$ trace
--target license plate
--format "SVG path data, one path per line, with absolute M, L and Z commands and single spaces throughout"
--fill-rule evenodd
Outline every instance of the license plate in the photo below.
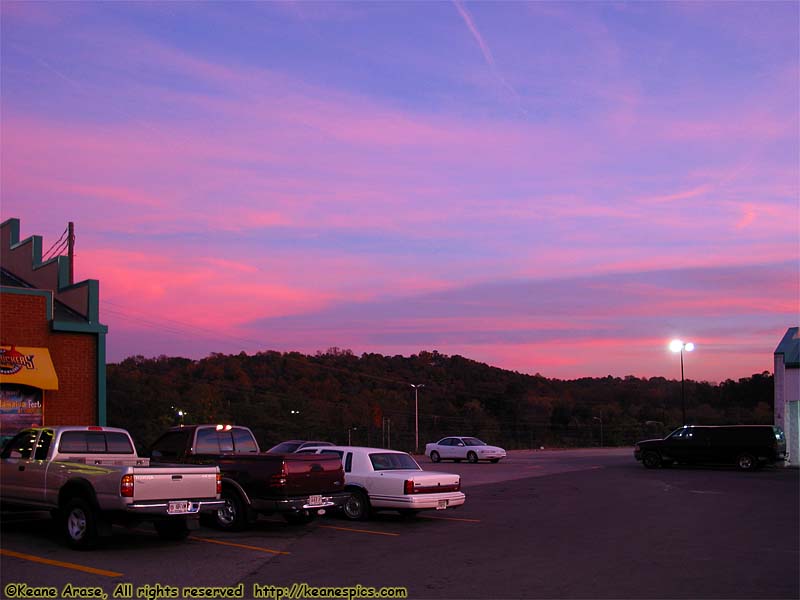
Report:
M 437 503 L 436 509 L 439 510 L 443 510 L 447 508 L 448 504 L 448 500 L 439 500 Z
M 168 514 L 184 514 L 189 512 L 190 507 L 190 503 L 187 501 L 170 501 L 168 504 Z
M 321 495 L 313 495 L 309 496 L 308 504 L 312 506 L 319 505 L 323 504 L 323 500 Z

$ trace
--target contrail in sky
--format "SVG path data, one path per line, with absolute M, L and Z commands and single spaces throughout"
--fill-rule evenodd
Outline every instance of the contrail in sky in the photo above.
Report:
M 527 111 L 523 108 L 521 98 L 517 91 L 508 83 L 498 70 L 494 59 L 490 49 L 477 28 L 471 16 L 464 6 L 461 4 L 460 0 L 453 0 L 453 3 L 479 46 L 487 63 L 495 76 L 500 82 L 512 95 L 516 101 L 521 112 L 526 116 L 528 115 Z
M 454 0 L 454 4 L 480 47 L 485 58 L 488 64 L 496 71 L 496 65 L 491 51 L 483 39 L 480 33 L 474 23 L 471 16 L 463 6 L 459 0 Z

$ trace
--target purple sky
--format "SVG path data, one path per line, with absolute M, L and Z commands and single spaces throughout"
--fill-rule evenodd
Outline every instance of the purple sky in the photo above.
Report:
M 47 250 L 71 221 L 76 223 L 76 277 L 101 280 L 101 320 L 109 325 L 108 359 L 115 362 L 133 354 L 202 357 L 212 352 L 291 350 L 312 353 L 333 346 L 392 355 L 435 350 L 552 378 L 616 375 L 680 377 L 679 359 L 666 348 L 673 336 L 696 342 L 697 350 L 686 358 L 686 378 L 718 381 L 772 369 L 772 353 L 787 328 L 800 322 L 800 119 L 800 5 L 796 2 L 535 2 L 344 3 L 4 2 L 1 23 L 2 172 L 0 216 L 21 218 L 21 236 L 42 235 Z

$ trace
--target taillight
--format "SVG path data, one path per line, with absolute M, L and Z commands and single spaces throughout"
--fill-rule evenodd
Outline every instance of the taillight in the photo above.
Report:
M 284 486 L 287 482 L 288 471 L 287 469 L 286 462 L 282 460 L 280 473 L 273 474 L 270 479 L 270 485 L 273 487 Z
M 123 497 L 134 497 L 134 476 L 130 474 L 127 474 L 122 477 L 120 485 L 120 495 Z
M 460 491 L 460 486 L 461 482 L 460 477 L 459 475 L 455 489 L 455 491 Z
M 221 474 L 217 472 L 216 477 L 216 494 L 219 495 L 222 493 L 222 481 Z
M 414 481 L 412 480 L 405 480 L 404 485 L 404 494 L 411 494 L 415 493 L 414 486 Z

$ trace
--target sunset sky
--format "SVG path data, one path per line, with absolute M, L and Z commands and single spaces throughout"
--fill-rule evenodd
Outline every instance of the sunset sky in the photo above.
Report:
M 102 321 L 109 326 L 108 361 L 138 354 L 188 356 L 273 350 L 314 353 L 332 346 L 391 355 L 437 350 L 518 371 L 568 379 L 586 376 L 680 376 L 679 358 L 668 350 L 669 339 L 680 337 L 698 346 L 686 359 L 686 378 L 716 382 L 772 369 L 773 351 L 787 329 L 800 321 L 800 100 L 800 5 L 796 2 L 375 2 L 206 2 L 3 2 L 1 6 L 1 219 L 20 218 L 22 238 L 41 234 L 46 251 L 73 220 L 76 228 L 76 279 L 100 279 Z

